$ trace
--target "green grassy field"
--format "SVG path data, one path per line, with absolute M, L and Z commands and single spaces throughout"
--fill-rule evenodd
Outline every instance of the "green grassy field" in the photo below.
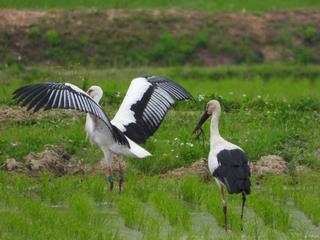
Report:
M 16 114 L 20 111 L 11 99 L 11 94 L 17 87 L 34 82 L 53 81 L 71 82 L 85 89 L 94 84 L 99 85 L 106 91 L 101 103 L 111 118 L 120 104 L 132 78 L 143 75 L 161 75 L 175 80 L 191 91 L 196 101 L 178 103 L 167 115 L 159 130 L 144 147 L 154 155 L 146 159 L 125 159 L 128 164 L 124 194 L 108 191 L 105 175 L 67 176 L 56 178 L 46 174 L 31 178 L 21 174 L 0 172 L 0 239 L 192 239 L 239 239 L 240 235 L 249 239 L 302 239 L 318 239 L 320 235 L 320 209 L 317 203 L 320 192 L 318 184 L 320 164 L 318 152 L 320 146 L 320 136 L 316 130 L 320 122 L 319 66 L 279 66 L 263 65 L 259 66 L 221 67 L 216 69 L 183 67 L 171 68 L 99 69 L 39 67 L 25 67 L 17 65 L 0 70 L 0 165 L 8 158 L 15 158 L 21 162 L 30 151 L 43 151 L 45 144 L 64 145 L 68 153 L 88 164 L 95 163 L 103 157 L 98 148 L 85 141 L 84 122 L 86 116 L 78 114 L 74 118 L 69 111 L 60 111 L 32 116 L 10 115 L 10 110 Z M 202 112 L 207 101 L 213 98 L 219 99 L 224 109 L 221 119 L 221 135 L 245 149 L 252 162 L 263 155 L 276 154 L 283 156 L 293 168 L 298 164 L 306 165 L 313 169 L 311 173 L 280 177 L 267 176 L 262 179 L 252 178 L 253 187 L 245 214 L 244 231 L 240 231 L 241 196 L 228 196 L 230 232 L 226 235 L 223 230 L 223 216 L 219 193 L 214 181 L 208 183 L 196 176 L 188 176 L 179 181 L 172 179 L 160 179 L 159 174 L 178 167 L 187 166 L 208 154 L 208 123 L 204 127 L 207 142 L 196 141 L 190 134 Z
M 30 0 L 25 1 L 17 0 L 8 1 L 0 0 L 0 8 L 13 8 L 50 9 L 54 8 L 63 9 L 86 8 L 140 8 L 156 8 L 160 9 L 169 8 L 177 8 L 195 10 L 213 11 L 218 12 L 241 11 L 245 10 L 262 12 L 261 11 L 279 10 L 300 9 L 315 9 L 320 7 L 319 1 L 315 0 L 311 0 L 299 1 L 301 0 L 283 1 L 267 0 L 262 2 L 255 0 L 246 1 L 236 0 L 230 0 L 226 3 L 224 0 L 211 1 L 205 0 L 191 1 L 183 1 L 179 0 L 171 1 L 162 1 L 158 0 L 154 1 L 137 0 L 131 1 L 120 1 L 116 0 L 108 1 L 101 1 L 95 0 L 87 1 L 79 0 L 63 1 L 59 0 L 57 1 L 47 0 L 39 2 L 40 1 Z

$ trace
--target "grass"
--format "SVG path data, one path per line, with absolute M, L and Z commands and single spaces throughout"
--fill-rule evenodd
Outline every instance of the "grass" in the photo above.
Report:
M 130 163 L 140 170 L 146 173 L 160 173 L 178 167 L 188 165 L 201 157 L 206 157 L 208 150 L 208 142 L 202 145 L 201 141 L 195 141 L 191 135 L 192 130 L 200 115 L 207 101 L 213 98 L 219 99 L 225 111 L 220 124 L 222 134 L 231 141 L 242 146 L 253 161 L 266 154 L 280 154 L 289 161 L 305 164 L 317 169 L 319 168 L 319 162 L 315 152 L 319 147 L 319 135 L 311 129 L 319 123 L 320 97 L 318 89 L 320 84 L 316 77 L 311 80 L 307 78 L 299 79 L 298 75 L 291 75 L 287 78 L 282 78 L 277 75 L 266 80 L 259 76 L 262 67 L 248 68 L 247 72 L 252 72 L 253 77 L 243 78 L 244 67 L 229 68 L 233 76 L 229 78 L 228 69 L 223 68 L 215 70 L 192 68 L 182 70 L 178 68 L 160 69 L 130 69 L 118 71 L 114 69 L 110 70 L 88 70 L 76 69 L 72 70 L 31 68 L 19 70 L 11 68 L 3 71 L 0 75 L 0 80 L 2 84 L 0 102 L 5 106 L 12 106 L 11 93 L 18 87 L 32 82 L 47 81 L 64 81 L 74 83 L 84 88 L 94 84 L 102 87 L 105 92 L 102 103 L 109 116 L 114 115 L 124 96 L 131 79 L 137 76 L 155 74 L 169 77 L 179 82 L 193 94 L 196 101 L 180 103 L 168 114 L 159 131 L 146 143 L 146 149 L 153 153 L 153 157 L 143 160 L 129 159 Z M 8 158 L 13 157 L 21 161 L 31 151 L 39 151 L 43 149 L 45 144 L 64 145 L 70 154 L 74 154 L 85 162 L 95 162 L 103 156 L 96 146 L 92 146 L 86 141 L 83 129 L 85 118 L 80 114 L 74 119 L 71 112 L 56 111 L 42 117 L 19 121 L 6 121 L 0 126 L 2 138 L 0 144 L 1 148 L 0 163 Z M 177 129 L 175 137 L 169 132 L 177 125 L 184 126 Z M 290 68 L 285 66 L 282 70 L 277 70 L 280 76 Z M 209 76 L 218 74 L 222 76 L 216 81 Z M 208 136 L 209 124 L 205 124 L 204 129 Z M 300 67 L 292 68 L 291 71 L 299 71 Z M 264 67 L 272 71 L 271 66 Z M 309 68 L 316 72 L 318 68 Z
M 0 160 L 1 164 L 8 158 L 15 158 L 21 162 L 30 151 L 42 151 L 46 144 L 64 145 L 68 153 L 86 163 L 94 163 L 102 158 L 102 154 L 96 146 L 92 146 L 85 141 L 84 116 L 80 114 L 74 115 L 68 111 L 55 111 L 28 117 L 19 115 L 19 111 L 11 99 L 11 93 L 18 87 L 29 83 L 45 81 L 64 81 L 74 83 L 85 89 L 94 84 L 100 85 L 106 92 L 101 103 L 109 116 L 113 116 L 121 102 L 131 79 L 137 76 L 152 74 L 166 76 L 175 80 L 191 91 L 196 101 L 179 103 L 169 112 L 157 133 L 144 146 L 154 155 L 146 159 L 126 159 L 128 166 L 124 193 L 108 192 L 106 177 L 102 175 L 68 176 L 56 178 L 44 173 L 37 177 L 29 177 L 20 174 L 0 172 L 0 225 L 0 239 L 183 239 L 238 239 L 240 233 L 249 239 L 277 239 L 285 237 L 289 239 L 299 239 L 320 233 L 320 209 L 316 203 L 319 198 L 319 187 L 315 184 L 319 176 L 319 133 L 313 129 L 319 124 L 319 68 L 315 66 L 290 66 L 272 65 L 222 67 L 215 69 L 190 67 L 182 68 L 93 69 L 73 68 L 69 69 L 45 67 L 25 67 L 16 65 L 0 71 L 0 135 Z M 220 99 L 224 109 L 220 125 L 223 136 L 244 148 L 252 162 L 265 154 L 279 154 L 290 162 L 292 176 L 280 177 L 268 176 L 262 179 L 252 178 L 253 190 L 248 198 L 244 221 L 244 233 L 240 232 L 240 216 L 241 196 L 227 195 L 230 234 L 223 231 L 223 215 L 219 190 L 214 181 L 207 182 L 196 176 L 186 176 L 180 180 L 159 178 L 158 174 L 177 167 L 189 165 L 202 157 L 207 157 L 209 147 L 207 142 L 209 126 L 205 124 L 206 140 L 203 144 L 191 136 L 192 129 L 200 116 L 207 101 L 212 98 Z M 301 220 L 292 214 L 292 210 L 300 211 L 304 218 L 310 220 L 303 233 L 298 226 Z M 294 173 L 296 164 L 305 164 L 315 170 L 309 174 Z M 16 109 L 15 116 L 9 109 Z
M 40 2 L 40 3 L 34 0 L 23 1 L 19 0 L 14 0 L 12 1 L 0 1 L 0 8 L 15 8 L 22 9 L 26 8 L 33 9 L 49 9 L 54 8 L 63 9 L 86 8 L 96 8 L 100 9 L 111 8 L 146 8 L 144 9 L 154 8 L 158 9 L 175 8 L 221 12 L 222 11 L 227 12 L 242 11 L 244 10 L 258 12 L 264 11 L 277 10 L 302 9 L 310 9 L 319 8 L 319 2 L 315 0 L 300 1 L 296 0 L 292 1 L 285 1 L 281 2 L 273 0 L 267 0 L 262 3 L 258 1 L 254 0 L 244 2 L 239 0 L 231 0 L 226 4 L 223 0 L 214 1 L 202 0 L 195 2 L 189 2 L 174 0 L 176 1 L 143 1 L 139 0 L 131 1 L 113 1 L 103 2 L 95 0 L 90 1 L 74 0 L 66 2 L 64 1 L 57 1 L 47 0 Z

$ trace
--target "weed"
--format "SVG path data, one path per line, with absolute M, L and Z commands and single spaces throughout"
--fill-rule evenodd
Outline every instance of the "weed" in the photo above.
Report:
M 310 44 L 315 43 L 316 39 L 317 41 L 318 34 L 316 26 L 310 25 L 309 26 L 303 27 L 298 30 L 298 33 L 304 40 L 305 41 Z
M 46 38 L 47 42 L 50 47 L 58 46 L 60 44 L 61 40 L 60 34 L 55 30 L 51 29 L 53 30 L 48 30 L 46 33 Z
M 29 37 L 33 39 L 37 39 L 41 37 L 41 33 L 39 27 L 37 26 L 33 26 L 29 31 Z M 48 34 L 51 35 L 47 32 L 47 36 L 48 38 Z

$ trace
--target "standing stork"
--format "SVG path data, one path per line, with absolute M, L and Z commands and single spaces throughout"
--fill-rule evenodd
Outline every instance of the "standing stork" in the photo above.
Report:
M 224 188 L 226 188 L 230 194 L 242 193 L 241 226 L 241 231 L 243 228 L 242 224 L 244 205 L 245 207 L 246 195 L 250 194 L 250 170 L 247 157 L 244 151 L 239 147 L 227 141 L 220 135 L 218 125 L 221 112 L 221 108 L 220 103 L 216 100 L 210 100 L 207 104 L 205 111 L 196 126 L 193 132 L 194 133 L 202 131 L 201 126 L 212 115 L 210 133 L 210 150 L 208 158 L 208 167 L 210 172 L 215 178 L 217 184 L 221 192 L 222 203 L 223 207 L 225 229 L 227 232 L 227 204 L 224 192 Z
M 92 86 L 85 92 L 75 85 L 68 83 L 44 83 L 27 85 L 18 89 L 13 93 L 14 97 L 21 106 L 27 106 L 27 110 L 32 110 L 35 112 L 41 109 L 47 110 L 56 108 L 65 109 L 73 109 L 87 113 L 85 129 L 90 142 L 99 145 L 104 154 L 104 157 L 108 165 L 107 179 L 108 179 L 110 190 L 113 190 L 112 165 L 111 153 L 117 154 L 121 156 L 126 156 L 142 158 L 152 155 L 138 144 L 144 144 L 148 138 L 157 130 L 169 109 L 176 101 L 181 100 L 192 99 L 192 95 L 185 89 L 175 82 L 162 77 L 153 76 L 149 77 L 141 77 L 133 79 L 118 111 L 111 122 L 99 103 L 103 95 L 102 89 L 97 86 Z M 119 191 L 121 191 L 124 180 L 124 167 L 119 162 Z

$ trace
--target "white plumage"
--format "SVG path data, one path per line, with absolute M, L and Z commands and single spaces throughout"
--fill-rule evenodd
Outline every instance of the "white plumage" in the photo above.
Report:
M 111 122 L 99 103 L 103 95 L 102 89 L 97 86 L 91 86 L 86 93 L 75 85 L 68 83 L 44 83 L 28 85 L 18 89 L 14 93 L 14 98 L 23 106 L 27 106 L 28 110 L 33 109 L 35 112 L 42 108 L 46 110 L 55 108 L 74 109 L 87 113 L 85 128 L 89 142 L 99 145 L 109 166 L 108 173 L 108 178 L 111 190 L 113 187 L 111 163 L 111 152 L 123 156 L 142 158 L 152 155 L 138 144 L 143 143 L 157 130 L 169 108 L 178 100 L 192 99 L 191 94 L 186 91 L 183 87 L 172 81 L 161 77 L 151 76 L 153 77 L 142 77 L 132 80 L 126 95 L 118 111 Z M 120 182 L 119 183 L 120 191 L 123 180 L 123 167 L 119 165 Z

